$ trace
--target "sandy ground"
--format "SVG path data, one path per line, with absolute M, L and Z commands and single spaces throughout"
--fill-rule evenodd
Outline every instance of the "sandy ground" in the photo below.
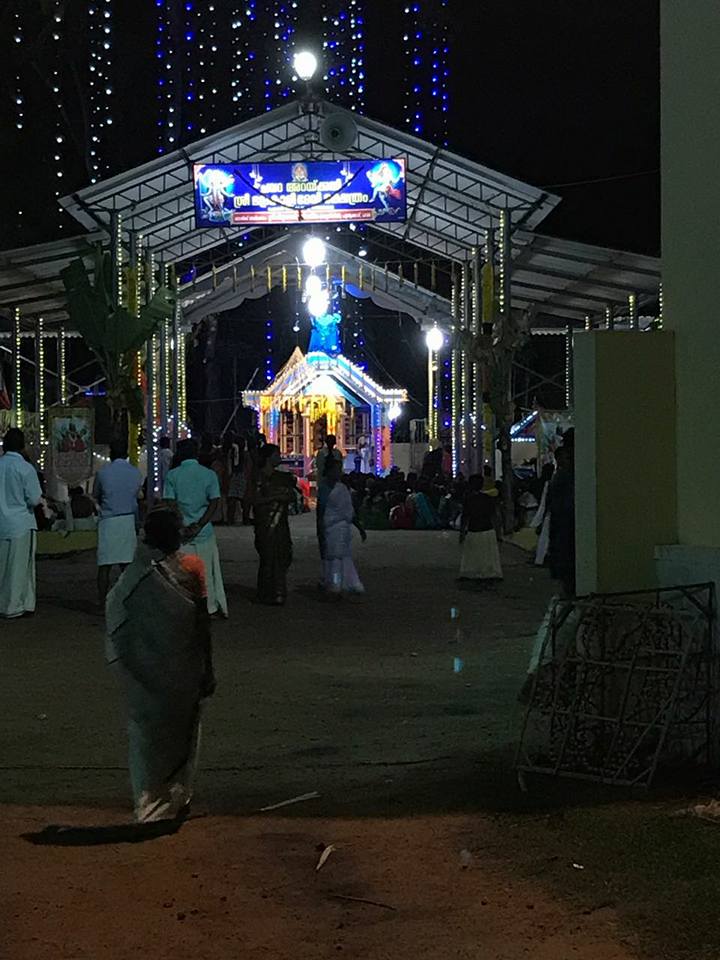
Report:
M 496 591 L 461 592 L 454 581 L 458 557 L 455 535 L 375 532 L 356 553 L 369 595 L 360 602 L 326 605 L 318 599 L 313 517 L 294 522 L 296 557 L 290 603 L 279 611 L 250 604 L 256 562 L 249 530 L 219 530 L 232 617 L 215 631 L 219 691 L 207 708 L 195 816 L 177 835 L 136 844 L 73 847 L 32 845 L 23 836 L 51 824 L 96 825 L 127 822 L 129 809 L 122 705 L 114 676 L 103 662 L 101 621 L 94 609 L 94 567 L 87 555 L 39 563 L 40 607 L 35 618 L 1 627 L 0 724 L 0 957 L 4 960 L 120 960 L 142 956 L 223 960 L 344 956 L 370 958 L 517 958 L 611 960 L 635 956 L 634 947 L 619 935 L 612 909 L 601 903 L 563 903 L 525 872 L 523 880 L 507 854 L 503 821 L 494 815 L 513 786 L 512 745 L 519 717 L 515 696 L 534 633 L 552 590 L 545 574 L 530 568 L 517 548 L 504 548 L 506 580 Z M 259 807 L 313 791 L 321 796 L 267 816 Z M 336 846 L 319 874 L 314 870 L 324 844 Z

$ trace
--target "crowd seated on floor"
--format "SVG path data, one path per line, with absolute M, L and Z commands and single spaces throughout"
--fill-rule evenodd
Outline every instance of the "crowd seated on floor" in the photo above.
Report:
M 453 478 L 440 469 L 431 473 L 425 463 L 422 474 L 411 473 L 405 474 L 395 467 L 385 478 L 355 472 L 345 475 L 345 482 L 350 486 L 358 519 L 366 530 L 459 530 L 464 500 L 469 486 L 465 477 Z M 515 471 L 514 491 L 516 524 L 518 528 L 527 524 L 527 516 L 536 510 L 542 491 L 542 480 L 537 477 L 534 463 Z
M 353 473 L 346 478 L 352 492 L 358 518 L 366 530 L 435 530 L 455 528 L 461 514 L 465 487 L 464 480 L 453 481 L 442 478 L 431 479 L 412 473 L 406 475 L 398 470 L 394 470 L 386 477 Z

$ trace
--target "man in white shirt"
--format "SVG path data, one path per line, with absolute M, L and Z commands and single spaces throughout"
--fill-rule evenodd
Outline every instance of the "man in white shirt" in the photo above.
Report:
M 36 604 L 36 577 L 35 562 L 37 526 L 34 511 L 41 501 L 42 493 L 36 470 L 24 457 L 25 441 L 23 432 L 15 427 L 6 432 L 3 443 L 4 455 L 0 459 L 0 618 L 16 618 L 34 613 Z

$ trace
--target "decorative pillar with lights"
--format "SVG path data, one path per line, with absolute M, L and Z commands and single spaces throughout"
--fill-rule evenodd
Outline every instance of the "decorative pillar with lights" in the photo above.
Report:
M 635 331 L 639 330 L 639 320 L 638 311 L 637 296 L 634 292 L 628 295 L 628 303 L 629 315 L 630 329 Z
M 482 395 L 483 391 L 481 365 L 473 360 L 471 371 L 471 473 L 477 472 L 481 457 L 480 451 L 482 444 L 481 427 L 483 419 Z M 479 250 L 475 248 L 471 268 L 472 280 L 471 303 L 471 328 L 473 337 L 477 339 L 481 331 L 481 313 L 482 303 L 481 282 L 482 260 Z
M 35 407 L 38 420 L 38 431 L 39 463 L 43 468 L 45 459 L 45 415 L 46 411 L 45 396 L 45 365 L 44 320 L 40 316 L 36 321 L 35 336 Z
M 462 406 L 461 429 L 461 467 L 466 476 L 472 469 L 472 364 L 469 359 L 467 349 L 463 349 L 461 356 L 461 386 Z M 472 286 L 471 265 L 466 262 L 461 265 L 460 290 L 461 329 L 466 333 L 471 332 L 472 314 Z
M 58 373 L 59 395 L 59 401 L 62 406 L 67 405 L 69 397 L 68 392 L 67 369 L 66 344 L 66 332 L 64 326 L 60 326 L 57 335 L 57 351 Z
M 146 411 L 147 474 L 148 478 L 147 489 L 148 506 L 151 506 L 157 494 L 161 496 L 163 492 L 159 490 L 159 464 L 155 428 L 155 412 L 157 385 L 157 373 L 155 357 L 156 345 L 156 335 L 147 340 L 145 351 Z M 152 252 L 148 249 L 145 253 L 145 301 L 149 304 L 155 292 L 155 265 Z
M 438 402 L 439 398 L 438 389 L 438 372 L 439 368 L 438 355 L 444 344 L 444 337 L 442 332 L 436 325 L 429 329 L 426 335 L 426 344 L 428 355 L 428 433 L 429 445 L 432 449 L 437 443 L 439 431 L 438 426 Z
M 182 335 L 180 331 L 180 306 L 176 299 L 171 322 L 171 338 L 170 347 L 172 358 L 172 381 L 171 385 L 172 389 L 172 415 L 171 438 L 174 450 L 176 449 L 179 436 L 180 412 L 180 371 L 179 367 L 180 359 L 179 339 Z M 177 295 L 177 276 L 174 269 L 171 276 L 172 288 Z
M 453 476 L 457 476 L 460 468 L 460 438 L 459 429 L 461 413 L 460 390 L 461 351 L 458 341 L 460 329 L 459 304 L 460 300 L 459 281 L 456 265 L 453 264 L 451 279 L 451 305 L 453 340 L 451 364 L 451 387 L 452 391 L 451 414 Z
M 186 371 L 187 334 L 180 332 L 178 342 L 178 358 L 177 362 L 178 368 L 178 403 L 179 425 L 186 434 L 188 432 L 187 391 L 187 369 Z
M 19 308 L 15 308 L 13 315 L 13 366 L 14 388 L 13 400 L 14 422 L 15 426 L 19 428 L 23 427 L 24 420 L 22 402 L 22 370 L 21 372 L 22 354 L 21 314 Z
M 566 328 L 565 341 L 565 398 L 566 408 L 571 409 L 573 405 L 573 327 L 569 323 Z

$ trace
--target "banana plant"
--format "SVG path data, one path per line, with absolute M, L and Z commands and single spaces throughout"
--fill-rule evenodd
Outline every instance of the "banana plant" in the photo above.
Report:
M 83 259 L 75 259 L 60 273 L 65 289 L 70 320 L 98 361 L 106 381 L 108 402 L 112 415 L 116 436 L 127 430 L 127 421 L 142 422 L 145 413 L 142 391 L 136 380 L 135 361 L 137 353 L 158 330 L 162 323 L 173 315 L 176 294 L 171 290 L 161 286 L 147 304 L 141 306 L 137 315 L 126 307 L 115 304 L 112 256 L 97 245 L 94 251 L 94 268 L 91 276 Z

